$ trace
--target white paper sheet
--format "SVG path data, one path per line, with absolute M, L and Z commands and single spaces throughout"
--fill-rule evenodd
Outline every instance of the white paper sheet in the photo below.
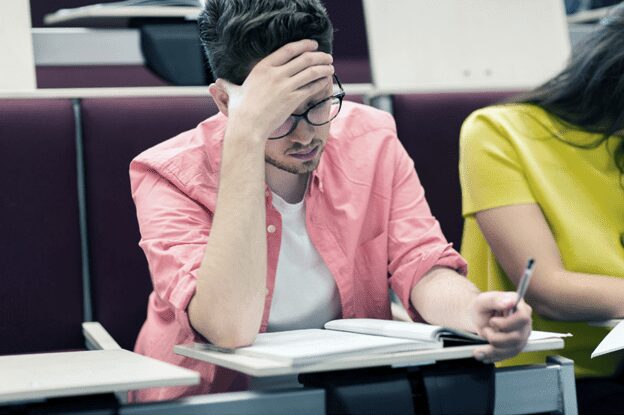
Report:
M 623 322 L 618 323 L 601 342 L 591 354 L 591 358 L 599 356 L 622 349 L 624 349 L 624 320 Z

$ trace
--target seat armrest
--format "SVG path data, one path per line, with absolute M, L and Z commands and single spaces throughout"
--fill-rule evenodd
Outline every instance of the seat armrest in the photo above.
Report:
M 94 350 L 110 350 L 121 349 L 120 345 L 112 337 L 99 322 L 82 322 L 83 335 L 87 349 Z

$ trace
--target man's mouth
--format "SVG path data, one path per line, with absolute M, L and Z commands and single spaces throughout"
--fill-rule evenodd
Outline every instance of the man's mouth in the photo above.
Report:
M 315 146 L 311 148 L 299 151 L 300 152 L 288 154 L 290 155 L 289 156 L 296 158 L 300 160 L 308 160 L 313 159 L 316 155 L 318 151 L 319 146 Z

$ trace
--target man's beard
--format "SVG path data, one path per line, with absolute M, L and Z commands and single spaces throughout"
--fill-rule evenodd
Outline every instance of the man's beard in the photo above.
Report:
M 293 174 L 306 174 L 311 172 L 316 169 L 319 163 L 320 159 L 317 155 L 313 160 L 306 161 L 301 164 L 297 166 L 289 165 L 276 160 L 266 155 L 265 156 L 265 161 L 270 164 L 280 169 Z M 323 151 L 320 148 L 319 151 Z
M 278 161 L 267 155 L 265 155 L 265 161 L 270 164 L 280 169 L 293 174 L 306 174 L 315 170 L 319 163 L 321 155 L 324 149 L 322 141 L 318 139 L 314 139 L 311 143 L 311 147 L 318 147 L 318 153 L 314 159 L 306 161 L 297 165 L 291 165 Z M 287 151 L 297 151 L 301 150 L 300 145 L 297 144 L 291 148 Z

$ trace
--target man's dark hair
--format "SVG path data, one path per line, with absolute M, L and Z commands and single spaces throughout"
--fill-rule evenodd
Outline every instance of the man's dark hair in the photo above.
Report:
M 260 60 L 287 43 L 304 39 L 315 39 L 319 45 L 318 50 L 328 53 L 332 52 L 333 29 L 325 9 L 319 0 L 206 0 L 205 6 L 198 19 L 199 35 L 211 69 L 215 78 L 221 78 L 236 84 L 242 84 L 254 65 Z
M 580 128 L 587 131 L 601 134 L 601 138 L 593 143 L 566 143 L 583 148 L 595 148 L 614 135 L 621 135 L 624 130 L 624 2 L 602 20 L 595 31 L 588 35 L 586 39 L 577 46 L 567 67 L 558 75 L 529 93 L 514 98 L 511 102 L 527 103 L 540 106 L 574 128 Z M 620 139 L 617 147 L 613 150 L 615 163 L 624 175 L 624 140 Z

